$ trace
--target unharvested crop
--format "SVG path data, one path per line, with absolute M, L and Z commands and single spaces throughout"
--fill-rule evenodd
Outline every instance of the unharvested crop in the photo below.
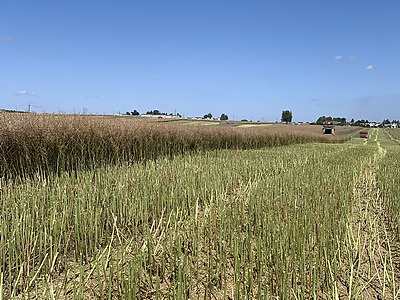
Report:
M 116 118 L 101 116 L 16 114 L 0 113 L 0 177 L 28 177 L 34 175 L 42 176 L 49 173 L 72 172 L 85 169 L 89 169 L 107 164 L 114 164 L 124 162 L 135 162 L 165 156 L 172 156 L 188 152 L 215 149 L 250 149 L 316 141 L 327 142 L 342 142 L 347 137 L 327 138 L 315 133 L 299 132 L 281 129 L 261 128 L 254 129 L 244 128 L 193 126 L 184 126 L 163 122 L 140 121 L 130 118 Z

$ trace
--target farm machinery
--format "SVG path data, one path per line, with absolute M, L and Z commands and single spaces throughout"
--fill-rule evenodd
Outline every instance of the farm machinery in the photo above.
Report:
M 360 136 L 359 134 L 360 138 L 368 138 L 368 131 L 360 131 Z
M 322 127 L 323 134 L 330 134 L 334 135 L 335 133 L 335 128 L 334 121 L 324 121 L 323 124 L 323 129 Z

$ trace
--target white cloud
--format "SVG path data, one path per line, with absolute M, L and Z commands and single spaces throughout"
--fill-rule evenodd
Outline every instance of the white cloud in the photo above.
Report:
M 22 95 L 29 96 L 35 96 L 36 94 L 32 92 L 29 92 L 25 90 L 21 90 L 23 91 L 16 92 L 15 95 L 18 96 L 24 96 Z
M 358 59 L 358 56 L 350 56 L 346 57 L 339 55 L 338 56 L 334 56 L 333 59 L 336 60 L 346 60 L 353 61 Z
M 12 37 L 8 35 L 4 34 L 0 34 L 0 39 L 3 40 L 12 40 Z
M 366 70 L 374 70 L 374 69 L 373 65 L 368 65 L 366 68 Z

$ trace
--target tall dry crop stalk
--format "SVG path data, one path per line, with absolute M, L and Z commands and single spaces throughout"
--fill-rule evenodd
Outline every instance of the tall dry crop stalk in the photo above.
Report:
M 16 114 L 2 113 L 0 117 L 0 176 L 9 178 L 18 177 L 29 177 L 39 174 L 70 172 L 93 168 L 101 165 L 125 162 L 133 162 L 151 159 L 161 156 L 172 156 L 190 151 L 213 149 L 249 149 L 312 142 L 341 142 L 347 140 L 347 137 L 327 137 L 315 132 L 299 131 L 295 126 L 244 128 L 209 126 L 182 126 L 165 122 L 153 122 L 127 118 L 120 118 L 100 116 Z

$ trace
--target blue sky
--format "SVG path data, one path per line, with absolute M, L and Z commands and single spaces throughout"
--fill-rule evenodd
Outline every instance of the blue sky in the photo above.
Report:
M 210 111 L 215 117 L 225 112 L 230 118 L 269 121 L 279 120 L 282 110 L 292 110 L 295 121 L 314 121 L 321 115 L 380 121 L 384 118 L 400 119 L 400 0 L 384 0 L 291 1 L 231 0 L 153 0 L 131 1 L 125 0 L 2 0 L 0 4 L 0 108 L 26 110 L 29 103 L 36 112 L 83 112 L 109 114 L 137 110 L 141 112 L 156 109 L 168 113 L 176 111 L 186 116 L 202 116 Z

